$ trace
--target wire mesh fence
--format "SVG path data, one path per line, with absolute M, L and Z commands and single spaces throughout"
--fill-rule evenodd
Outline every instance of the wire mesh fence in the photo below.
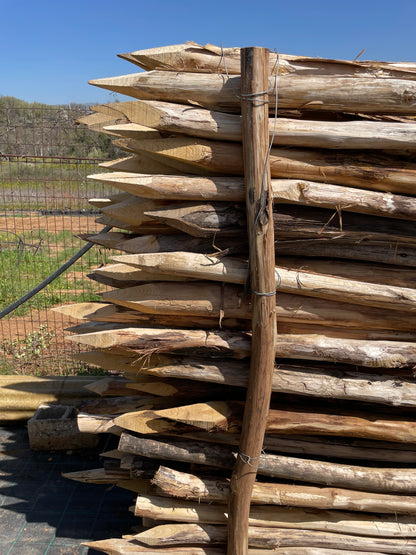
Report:
M 95 222 L 96 210 L 88 202 L 88 198 L 106 196 L 108 187 L 86 180 L 89 174 L 104 171 L 97 166 L 104 160 L 116 155 L 107 137 L 82 128 L 75 124 L 76 119 L 88 112 L 84 106 L 48 107 L 34 104 L 29 108 L 16 107 L 13 103 L 0 107 L 0 311 L 18 299 L 55 271 L 86 243 L 77 235 L 98 232 L 103 226 Z M 41 292 L 0 321 L 0 373 L 63 374 L 80 373 L 84 368 L 71 357 L 76 347 L 64 339 L 64 329 L 77 323 L 51 310 L 55 306 L 68 303 L 98 300 L 103 287 L 85 276 L 91 269 L 105 263 L 108 251 L 93 246 L 78 262 Z

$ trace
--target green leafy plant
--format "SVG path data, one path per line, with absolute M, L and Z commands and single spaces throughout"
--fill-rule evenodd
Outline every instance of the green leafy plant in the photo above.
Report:
M 1 344 L 1 349 L 5 355 L 9 356 L 16 361 L 25 363 L 32 362 L 36 362 L 40 361 L 45 350 L 49 348 L 55 335 L 54 331 L 50 330 L 47 325 L 41 325 L 38 330 L 33 331 L 29 333 L 22 339 L 16 339 L 4 338 Z

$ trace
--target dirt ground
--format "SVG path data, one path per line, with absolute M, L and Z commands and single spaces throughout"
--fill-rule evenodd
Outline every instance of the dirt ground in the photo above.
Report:
M 75 235 L 80 233 L 93 232 L 97 231 L 103 226 L 94 222 L 95 217 L 90 215 L 49 215 L 45 216 L 38 213 L 29 212 L 24 214 L 24 217 L 7 213 L 0 214 L 0 229 L 10 231 L 15 233 L 42 230 L 48 232 L 54 233 L 65 230 L 72 231 Z
M 26 316 L 15 317 L 7 320 L 0 321 L 0 331 L 2 337 L 7 337 L 11 339 L 18 339 L 26 335 L 32 331 L 39 331 L 42 326 L 47 326 L 48 329 L 53 330 L 57 337 L 65 336 L 64 330 L 69 327 L 77 325 L 77 321 L 56 312 L 51 309 L 39 310 L 36 309 Z

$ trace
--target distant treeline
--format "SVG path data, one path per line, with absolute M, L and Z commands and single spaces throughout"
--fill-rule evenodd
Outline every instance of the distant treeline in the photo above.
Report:
M 88 113 L 89 109 L 88 105 L 72 103 L 65 105 L 49 105 L 36 102 L 30 103 L 14 97 L 6 96 L 0 96 L 0 159 L 11 155 L 30 156 L 41 156 L 50 157 L 55 156 L 89 158 L 113 158 L 117 156 L 116 150 L 111 143 L 111 139 L 106 135 L 99 133 L 93 132 L 75 123 L 77 118 Z

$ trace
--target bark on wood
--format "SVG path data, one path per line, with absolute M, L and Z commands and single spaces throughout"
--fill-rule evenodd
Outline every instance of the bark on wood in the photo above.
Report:
M 392 514 L 416 514 L 416 496 L 380 494 L 343 489 L 308 486 L 269 482 L 256 482 L 253 487 L 251 505 L 273 505 L 322 509 L 331 509 Z M 226 504 L 229 493 L 229 481 L 195 475 L 160 466 L 151 483 L 160 490 L 156 495 L 163 495 L 200 502 Z
M 397 406 L 416 406 L 416 385 L 415 380 L 392 375 L 357 372 L 351 369 L 343 369 L 338 366 L 332 368 L 282 364 L 278 364 L 273 375 L 272 388 L 274 392 L 286 393 L 316 397 L 355 400 Z M 190 358 L 183 358 L 167 364 L 157 364 L 141 369 L 145 373 L 164 378 L 182 378 L 190 380 L 211 381 L 227 385 L 246 387 L 248 376 L 248 366 L 242 362 L 222 360 L 208 362 Z
M 170 71 L 205 73 L 224 73 L 240 75 L 240 64 L 241 52 L 239 47 L 225 48 L 209 44 L 202 45 L 192 42 L 182 44 L 146 49 L 124 54 L 119 54 L 120 57 L 129 61 L 148 71 L 159 69 Z M 416 64 L 409 62 L 394 62 L 328 59 L 315 57 L 270 53 L 269 64 L 270 74 L 286 75 L 290 74 L 305 75 L 348 75 L 357 79 L 365 76 L 379 78 L 397 78 L 415 80 Z
M 270 118 L 268 122 L 268 131 L 274 145 L 337 149 L 415 149 L 416 124 L 409 121 L 405 123 L 366 121 L 320 121 L 283 118 Z M 150 128 L 167 133 L 175 133 L 208 139 L 242 142 L 242 122 L 240 116 L 172 103 L 152 100 L 142 101 L 134 101 L 110 104 L 131 124 L 105 126 L 104 131 L 108 130 L 113 133 L 124 133 L 133 139 L 146 138 Z
M 127 309 L 120 306 L 100 303 L 95 303 L 101 306 L 92 309 L 80 307 L 78 314 L 83 314 L 82 318 L 87 321 L 106 322 L 113 322 L 118 324 L 117 328 L 121 328 L 123 323 L 128 324 L 141 326 L 148 325 L 152 327 L 161 326 L 166 326 L 170 328 L 175 326 L 205 329 L 217 329 L 221 323 L 221 328 L 228 329 L 239 329 L 244 330 L 250 327 L 247 319 L 223 318 L 220 323 L 219 318 L 214 317 L 192 316 L 172 316 L 144 314 L 137 311 Z M 397 334 L 400 334 L 403 340 L 408 340 L 405 336 L 409 332 L 388 332 L 387 336 L 382 338 L 391 339 L 397 339 Z M 360 334 L 360 338 L 370 338 L 368 333 Z M 64 313 L 72 317 L 72 312 L 67 308 Z M 285 328 L 281 328 L 281 332 L 285 332 Z M 302 328 L 301 333 L 306 333 Z M 377 332 L 372 332 L 372 335 Z
M 265 506 L 251 506 L 249 523 L 254 526 L 267 527 L 303 529 L 380 537 L 395 537 L 399 538 L 416 537 L 416 527 L 413 516 L 394 516 L 365 514 L 349 512 Z M 155 496 L 138 495 L 136 502 L 135 511 L 136 516 L 152 518 L 156 520 L 171 520 L 177 522 L 223 524 L 227 523 L 227 514 L 222 505 L 210 505 Z
M 345 399 L 409 407 L 415 406 L 416 399 L 414 379 L 404 376 L 356 372 L 354 369 L 338 365 L 334 367 L 279 364 L 273 376 L 272 389 L 277 392 L 317 397 Z M 75 359 L 112 371 L 122 372 L 132 380 L 143 374 L 164 378 L 177 378 L 195 381 L 205 381 L 240 387 L 247 387 L 248 367 L 246 363 L 227 360 L 208 361 L 183 357 L 170 357 L 156 355 L 146 358 L 124 356 L 98 351 L 92 351 L 75 355 Z M 88 401 L 93 406 L 101 401 Z M 137 404 L 140 399 L 136 398 L 131 401 Z M 135 409 L 126 408 L 127 413 Z
M 407 469 L 367 467 L 297 458 L 279 455 L 266 454 L 261 456 L 259 462 L 258 473 L 265 476 L 276 478 L 321 484 L 329 486 L 367 491 L 393 493 L 410 495 L 416 493 L 416 472 L 413 467 Z M 120 437 L 119 450 L 151 458 L 182 461 L 228 469 L 233 467 L 235 458 L 230 447 L 212 443 L 208 444 L 203 442 L 175 440 L 171 443 L 136 437 L 124 432 Z
M 400 268 L 412 267 L 416 266 L 416 249 L 411 245 L 388 241 L 378 241 L 346 242 L 341 239 L 308 239 L 280 240 L 275 243 L 276 254 L 279 255 L 279 261 L 282 256 L 303 256 L 309 264 L 314 257 L 322 258 L 326 256 L 332 259 L 348 259 L 350 264 L 365 262 L 381 263 L 395 266 L 395 272 Z M 169 252 L 178 251 L 193 252 L 213 256 L 219 253 L 240 256 L 247 254 L 248 246 L 240 237 L 217 237 L 213 240 L 209 238 L 196 238 L 181 232 L 181 234 L 157 235 L 143 235 L 132 240 L 132 251 L 139 254 L 146 253 Z M 93 274 L 88 274 L 90 278 L 97 281 L 105 279 Z M 413 286 L 413 278 L 409 277 L 409 281 L 400 284 L 406 286 Z M 118 244 L 119 249 L 130 252 L 129 247 L 124 248 L 124 244 Z M 371 276 L 364 272 L 363 280 L 370 281 Z M 120 281 L 114 281 L 115 287 L 120 287 Z M 165 280 L 172 280 L 167 274 Z M 157 274 L 155 274 L 154 282 L 157 278 Z M 392 280 L 391 284 L 395 284 Z
M 300 204 L 389 217 L 412 220 L 416 219 L 416 210 L 412 197 L 392 194 L 325 183 L 300 179 L 271 179 L 271 186 L 274 203 Z M 222 177 L 212 178 L 187 176 L 149 175 L 130 172 L 113 172 L 87 176 L 90 180 L 109 184 L 134 195 L 149 198 L 182 201 L 219 201 L 242 202 L 244 195 L 243 179 L 238 177 Z
M 272 408 L 264 417 L 265 421 L 264 426 L 266 434 L 283 434 L 328 435 L 352 437 L 360 437 L 370 439 L 401 442 L 416 443 L 416 427 L 413 421 L 405 417 L 389 417 L 382 413 L 375 416 L 352 409 L 348 411 L 338 409 L 336 414 L 322 410 L 305 411 L 300 409 L 282 410 Z M 206 431 L 214 432 L 219 431 L 235 433 L 241 430 L 241 425 L 243 410 L 243 406 L 240 402 L 220 401 L 208 402 L 155 410 L 153 417 L 174 421 L 171 427 L 175 427 L 176 422 L 199 428 Z M 135 413 L 138 421 L 140 415 Z M 165 423 L 169 430 L 169 422 Z
M 326 240 L 314 239 L 312 240 L 297 240 L 279 241 L 276 245 L 276 254 L 286 256 L 322 257 L 363 261 L 387 264 L 397 266 L 403 266 L 416 267 L 416 250 L 410 245 L 401 244 L 396 242 L 389 243 L 371 242 L 366 242 L 350 244 L 335 240 Z
M 257 527 L 251 526 L 248 532 L 248 542 L 251 547 L 271 549 L 290 547 L 316 547 L 328 549 L 347 549 L 354 553 L 362 549 L 378 551 L 384 553 L 412 555 L 416 554 L 416 541 L 409 538 L 405 539 L 398 539 L 379 538 L 333 533 L 293 529 Z M 151 528 L 133 536 L 139 543 L 153 547 L 199 545 L 206 545 L 225 544 L 227 539 L 227 531 L 225 526 L 202 524 L 176 524 L 172 523 Z
M 300 269 L 320 274 L 336 276 L 361 281 L 411 288 L 416 288 L 416 276 L 414 270 L 404 268 L 400 268 L 377 264 L 361 262 L 346 262 L 341 260 L 315 259 L 309 259 L 302 257 L 297 258 L 292 256 L 290 257 L 279 257 L 279 265 L 286 268 L 296 269 Z
M 286 205 L 278 205 L 275 210 L 272 217 L 274 224 L 274 229 L 280 240 L 313 238 L 318 239 L 333 238 L 354 242 L 365 240 L 372 241 L 398 241 L 402 243 L 415 243 L 415 232 L 409 228 L 408 222 L 370 215 L 360 215 L 352 213 L 343 214 L 339 211 L 334 211 L 324 208 L 315 208 Z M 246 223 L 241 206 L 227 203 L 210 203 L 198 204 L 190 203 L 162 206 L 168 201 L 148 201 L 161 203 L 159 208 L 144 211 L 144 217 L 150 217 L 160 223 L 171 226 L 197 237 L 208 237 L 214 234 L 245 237 Z M 103 211 L 113 210 L 115 215 L 119 216 L 119 221 L 125 221 L 131 225 L 136 225 L 134 218 L 139 226 L 142 222 L 140 213 L 130 219 L 121 212 L 116 215 L 119 204 L 123 206 L 126 202 L 106 207 Z
M 352 461 L 372 461 L 377 464 L 387 463 L 391 466 L 398 463 L 412 465 L 416 462 L 416 453 L 415 444 L 404 444 L 360 439 L 306 436 L 295 435 L 291 436 L 279 436 L 265 436 L 264 448 L 271 452 L 284 453 L 290 455 L 299 455 L 305 457 L 325 457 L 333 461 L 350 463 Z M 217 433 L 213 435 L 205 432 L 196 432 L 188 435 L 188 441 L 192 440 L 199 443 L 204 442 L 238 446 L 238 435 Z M 175 442 L 184 440 L 180 435 L 171 441 Z
M 184 233 L 177 233 L 161 235 L 139 235 L 123 233 L 101 233 L 96 236 L 89 236 L 81 237 L 93 242 L 129 253 L 135 253 L 185 251 L 209 254 L 221 252 L 228 253 L 239 254 L 247 252 L 248 246 L 243 244 L 240 239 L 220 238 L 202 238 L 192 237 Z
M 415 311 L 416 294 L 413 289 L 364 283 L 356 280 L 350 280 L 298 270 L 293 270 L 277 266 L 275 271 L 276 277 L 276 286 L 279 292 L 290 293 L 382 308 L 397 310 Z M 245 284 L 247 277 L 248 265 L 244 260 L 228 257 L 222 260 L 212 256 L 182 252 L 172 253 L 154 253 L 139 255 L 124 255 L 112 257 L 115 261 L 136 267 L 146 271 L 150 270 L 161 275 L 175 275 L 203 280 L 204 279 L 228 283 Z
M 279 109 L 300 109 L 316 111 L 334 111 L 363 113 L 400 114 L 416 114 L 415 89 L 416 85 L 408 80 L 400 79 L 377 79 L 364 77 L 360 79 L 340 76 L 318 76 L 284 75 L 277 78 L 277 88 L 279 96 Z M 216 74 L 168 73 L 163 70 L 146 72 L 92 80 L 88 82 L 95 86 L 144 100 L 159 100 L 184 104 L 200 105 L 211 109 L 223 111 L 239 111 L 240 100 L 238 96 L 240 91 L 241 81 L 240 76 L 231 76 L 224 82 L 223 76 Z M 273 107 L 275 78 L 271 77 L 268 84 L 271 104 Z
M 117 348 L 138 352 L 142 356 L 171 353 L 184 354 L 214 354 L 218 356 L 230 356 L 236 358 L 244 358 L 250 356 L 250 339 L 248 334 L 226 331 L 143 328 L 126 328 L 118 330 L 114 330 L 68 336 L 68 340 L 100 349 Z M 282 358 L 291 358 L 355 364 L 363 366 L 386 368 L 400 368 L 412 366 L 416 363 L 416 347 L 411 343 L 395 341 L 373 341 L 336 338 L 314 335 L 295 335 L 277 334 L 276 356 Z
M 414 270 L 403 267 L 394 267 L 390 265 L 338 260 L 330 260 L 323 258 L 309 258 L 290 256 L 285 257 L 279 256 L 279 267 L 289 269 L 339 277 L 365 282 L 416 289 L 416 278 Z M 95 270 L 96 273 L 117 279 L 118 284 L 123 278 L 132 283 L 151 281 L 160 281 L 160 269 L 150 267 L 146 270 L 134 269 L 130 264 L 113 264 Z M 151 242 L 157 242 L 162 252 L 179 252 L 177 247 L 185 236 L 173 236 L 143 236 L 140 245 L 141 250 Z M 162 275 L 162 281 L 192 281 L 189 278 L 166 274 Z M 148 250 L 149 254 L 159 250 Z M 183 246 L 188 247 L 190 243 L 186 242 Z M 196 261 L 201 260 L 200 256 L 195 258 Z M 210 242 L 211 252 L 214 246 Z M 187 248 L 180 251 L 189 252 Z M 212 253 L 211 257 L 216 259 Z M 327 246 L 330 248 L 330 241 Z M 134 257 L 128 260 L 135 260 Z M 155 260 L 160 261 L 160 257 Z M 147 254 L 142 250 L 141 253 Z
M 157 282 L 121 289 L 117 289 L 103 293 L 103 300 L 143 313 L 153 315 L 194 316 L 207 316 L 216 318 L 218 323 L 220 317 L 228 318 L 251 319 L 252 303 L 244 295 L 243 287 L 228 284 L 222 285 L 211 282 L 177 283 L 173 288 L 171 282 Z M 400 310 L 388 311 L 382 309 L 337 302 L 291 294 L 279 293 L 276 303 L 276 315 L 278 322 L 300 323 L 342 328 L 367 329 L 413 330 L 416 326 L 416 317 L 409 315 L 405 320 Z
M 304 179 L 366 189 L 411 195 L 415 194 L 414 180 L 416 171 L 415 164 L 385 153 L 371 153 L 360 151 L 336 151 L 281 148 L 273 147 L 270 153 L 270 162 L 271 176 L 277 178 Z M 205 175 L 210 172 L 228 175 L 243 175 L 243 163 L 242 146 L 236 143 L 177 137 L 168 139 L 147 141 L 117 140 L 117 146 L 139 152 L 143 151 L 157 155 L 171 164 L 176 163 L 186 164 L 185 173 L 193 173 L 199 175 Z M 193 167 L 193 171 L 188 170 Z
M 413 465 L 416 460 L 415 444 L 396 443 L 352 438 L 344 438 L 324 436 L 281 435 L 265 435 L 264 448 L 271 453 L 284 453 L 288 455 L 299 455 L 303 457 L 311 457 L 320 459 L 324 457 L 334 462 L 350 463 L 356 460 L 363 465 L 362 461 L 375 461 L 376 466 L 386 462 L 390 467 L 400 462 L 407 465 Z M 211 443 L 237 447 L 239 440 L 238 434 L 230 434 L 218 432 L 214 435 L 209 432 L 188 432 L 185 439 L 181 434 L 170 433 L 166 435 L 175 443 L 175 439 Z

